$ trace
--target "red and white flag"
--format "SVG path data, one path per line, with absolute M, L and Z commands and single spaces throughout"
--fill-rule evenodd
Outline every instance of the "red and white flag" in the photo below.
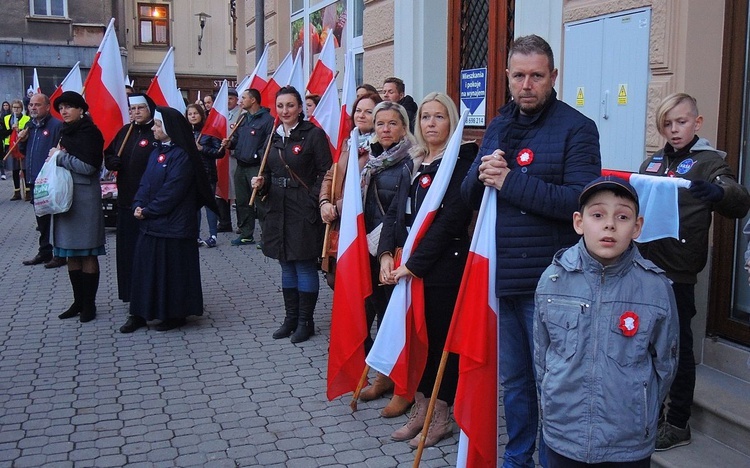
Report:
M 690 188 L 690 181 L 679 177 L 661 177 L 606 169 L 602 169 L 602 175 L 613 175 L 629 181 L 638 194 L 640 209 L 640 214 L 644 219 L 642 230 L 636 241 L 642 243 L 668 237 L 679 239 L 678 188 Z
M 275 103 L 276 93 L 280 90 L 282 86 L 286 86 L 292 73 L 293 65 L 293 60 L 290 51 L 276 69 L 267 84 L 261 92 L 261 100 L 262 104 L 270 109 L 271 114 L 275 119 L 277 116 L 276 108 Z
M 304 104 L 305 99 L 304 90 L 304 86 L 305 82 L 303 68 L 302 47 L 297 52 L 288 81 L 287 81 L 286 85 L 294 87 L 301 95 Z
M 82 93 L 83 85 L 80 69 L 80 62 L 77 62 L 58 86 L 50 97 L 50 101 L 51 103 L 65 91 L 73 91 L 78 93 Z M 59 120 L 63 119 L 55 107 L 51 105 L 50 109 L 50 113 Z
M 327 398 L 331 400 L 341 395 L 355 390 L 365 366 L 364 343 L 368 335 L 365 308 L 365 298 L 371 295 L 372 288 L 369 259 L 359 178 L 359 169 L 357 152 L 350 152 L 345 180 L 339 237 L 335 284 L 333 300 L 327 379 Z M 350 145 L 353 149 L 357 147 L 359 134 L 356 130 L 351 133 Z
M 260 92 L 264 89 L 268 82 L 268 58 L 269 44 L 266 44 L 260 59 L 256 65 L 253 72 L 250 76 L 248 87 L 249 88 L 255 89 Z M 262 101 L 262 105 L 266 107 L 271 107 L 267 103 Z
M 497 460 L 498 345 L 498 300 L 495 294 L 497 190 L 487 186 L 483 197 L 449 332 L 446 341 L 445 350 L 459 355 L 459 376 L 454 405 L 454 417 L 461 431 L 459 441 L 457 467 L 495 467 Z
M 330 29 L 307 84 L 307 89 L 310 94 L 322 95 L 328 87 L 329 83 L 334 79 L 334 73 L 336 69 L 336 62 L 333 38 L 335 37 Z
M 221 140 L 227 139 L 229 131 L 228 118 L 229 113 L 228 108 L 228 85 L 226 80 L 224 80 L 217 94 L 212 107 L 212 110 L 207 117 L 203 127 L 201 133 L 215 137 Z M 229 160 L 228 153 L 225 157 L 217 160 L 217 173 L 218 179 L 217 184 L 216 195 L 227 201 L 230 196 L 230 175 Z M 230 150 L 224 149 L 226 153 Z
M 355 74 L 354 55 L 352 51 L 347 51 L 345 58 L 345 64 L 343 84 L 341 99 L 341 108 L 339 125 L 338 130 L 338 142 L 336 146 L 336 151 L 332 154 L 334 164 L 338 161 L 343 148 L 343 143 L 352 130 L 352 118 L 354 111 L 353 106 L 356 99 L 356 87 Z
M 425 324 L 423 279 L 413 277 L 400 280 L 395 287 L 385 313 L 385 317 L 366 361 L 370 367 L 388 376 L 395 382 L 395 394 L 410 399 L 414 396 L 425 366 L 427 355 L 427 333 Z M 417 214 L 406 240 L 402 254 L 402 263 L 406 263 L 429 228 L 441 204 L 455 167 L 463 135 L 464 124 L 468 111 L 464 111 L 457 127 L 449 141 L 439 168 Z
M 33 84 L 32 84 L 35 95 L 37 93 L 42 93 L 41 88 L 36 68 L 34 68 L 33 73 Z
M 83 87 L 90 114 L 95 124 L 103 134 L 105 142 L 104 146 L 107 147 L 121 127 L 129 122 L 128 103 L 125 88 L 123 84 L 124 76 L 119 46 L 114 29 L 114 18 L 112 18 L 105 33 Z
M 331 81 L 328 87 L 322 95 L 318 104 L 313 111 L 310 121 L 325 131 L 329 144 L 332 155 L 337 153 L 337 148 L 339 135 L 340 113 L 340 108 L 338 94 L 335 81 Z M 357 148 L 356 144 L 353 148 Z
M 177 86 L 175 71 L 174 54 L 174 48 L 170 47 L 150 84 L 146 93 L 155 102 L 157 106 L 166 106 L 174 108 L 184 114 L 186 109 L 185 103 L 181 93 Z

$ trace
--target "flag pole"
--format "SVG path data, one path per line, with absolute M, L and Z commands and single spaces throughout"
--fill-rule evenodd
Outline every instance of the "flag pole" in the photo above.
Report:
M 247 114 L 246 112 L 241 114 L 233 129 L 227 137 L 227 140 L 232 138 L 232 137 L 237 130 L 240 126 L 244 119 Z M 220 152 L 224 150 L 225 146 L 223 142 L 222 143 L 218 151 Z M 201 131 L 199 135 L 199 139 L 202 134 L 203 136 L 203 131 Z
M 132 129 L 134 125 L 134 122 L 131 122 L 127 132 L 121 145 L 117 153 L 117 157 L 121 157 L 121 155 L 124 149 L 124 147 L 128 140 L 130 135 L 131 135 Z
M 352 400 L 350 403 L 350 407 L 353 412 L 357 411 L 357 401 L 366 380 L 370 367 L 369 365 L 365 365 L 364 369 L 357 386 L 353 394 Z
M 442 354 L 436 378 L 430 399 L 418 446 L 413 465 L 413 468 L 418 468 L 419 466 L 421 457 L 423 452 L 429 426 L 431 422 L 437 397 L 443 377 L 449 353 L 448 351 L 444 350 Z
M 267 144 L 265 150 L 259 169 L 258 173 L 262 178 L 262 174 L 265 168 L 273 137 L 274 131 L 269 134 L 269 139 Z M 256 186 L 253 190 L 249 203 L 250 207 L 254 204 L 257 194 L 258 190 Z
M 331 202 L 336 206 L 337 195 L 336 194 L 336 186 L 338 171 L 338 161 L 333 166 L 333 173 L 331 191 Z M 331 223 L 327 223 L 326 225 L 323 243 L 323 249 L 321 255 L 321 257 L 325 258 L 327 251 L 330 238 L 331 227 Z

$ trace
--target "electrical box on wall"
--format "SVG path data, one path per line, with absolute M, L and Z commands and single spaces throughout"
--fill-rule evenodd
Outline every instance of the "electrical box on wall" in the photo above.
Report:
M 649 51 L 650 9 L 639 9 L 565 24 L 562 97 L 564 101 L 596 122 L 599 132 L 603 168 L 636 172 L 645 156 L 645 141 L 649 71 Z

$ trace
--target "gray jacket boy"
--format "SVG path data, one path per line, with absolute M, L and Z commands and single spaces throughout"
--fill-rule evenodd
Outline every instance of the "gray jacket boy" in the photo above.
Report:
M 614 265 L 604 267 L 591 257 L 582 238 L 579 243 L 556 254 L 552 263 L 543 274 L 537 287 L 534 333 L 537 380 L 540 389 L 544 440 L 551 449 L 566 457 L 588 463 L 637 461 L 649 457 L 654 451 L 659 409 L 673 380 L 677 364 L 678 334 L 677 311 L 669 281 L 658 267 L 641 256 L 633 242 Z

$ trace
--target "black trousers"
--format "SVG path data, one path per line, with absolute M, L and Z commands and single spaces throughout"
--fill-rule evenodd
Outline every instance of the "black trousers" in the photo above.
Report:
M 596 468 L 649 468 L 651 464 L 650 461 L 650 456 L 644 459 L 630 462 L 607 462 L 590 464 L 570 459 L 559 454 L 546 446 L 547 463 L 546 468 L 585 468 L 589 467 Z
M 218 221 L 218 228 L 221 232 L 221 230 L 232 230 L 231 211 L 229 202 L 221 198 L 217 197 L 216 201 L 218 209 L 219 220 Z
M 693 401 L 696 376 L 696 367 L 693 349 L 693 336 L 691 326 L 691 320 L 696 314 L 694 284 L 673 283 L 673 289 L 678 310 L 679 324 L 679 353 L 678 364 L 675 378 L 670 388 L 667 415 L 667 423 L 680 428 L 685 428 L 691 415 L 691 408 Z

